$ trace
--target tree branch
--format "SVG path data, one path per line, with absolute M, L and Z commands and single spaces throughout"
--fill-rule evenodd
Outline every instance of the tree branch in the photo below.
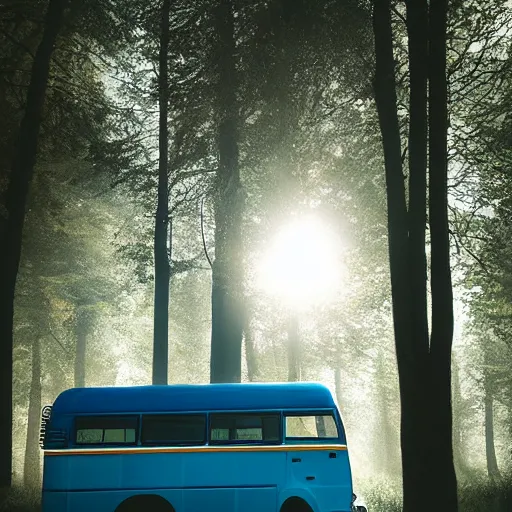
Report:
M 207 248 L 205 239 L 204 224 L 204 196 L 201 201 L 200 215 L 201 219 L 201 231 L 204 253 L 208 262 L 210 266 L 210 268 L 213 268 L 212 262 L 209 256 Z

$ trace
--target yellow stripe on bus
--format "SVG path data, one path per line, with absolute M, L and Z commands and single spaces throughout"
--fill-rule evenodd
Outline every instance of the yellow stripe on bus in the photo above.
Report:
M 142 448 L 135 447 L 125 448 L 113 448 L 91 449 L 87 448 L 81 449 L 73 449 L 45 450 L 45 456 L 78 455 L 105 455 L 128 454 L 144 454 L 167 453 L 216 453 L 223 452 L 227 453 L 234 452 L 271 452 L 302 451 L 343 451 L 347 450 L 347 445 L 272 445 L 260 446 L 256 445 L 246 446 L 235 446 L 211 446 L 189 447 L 158 447 L 152 448 L 148 447 Z

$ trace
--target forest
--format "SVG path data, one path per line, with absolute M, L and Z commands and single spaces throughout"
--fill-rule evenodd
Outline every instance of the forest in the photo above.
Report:
M 328 386 L 338 401 L 347 432 L 355 488 L 372 512 L 512 511 L 512 37 L 512 4 L 505 0 L 73 0 L 0 0 L 0 511 L 40 511 L 42 456 L 39 441 L 42 407 L 71 387 L 192 383 L 318 381 Z

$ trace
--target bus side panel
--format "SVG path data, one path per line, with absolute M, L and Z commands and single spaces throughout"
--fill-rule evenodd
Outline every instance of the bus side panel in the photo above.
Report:
M 179 462 L 179 455 L 153 454 L 138 454 L 136 455 L 67 455 L 45 456 L 44 465 L 45 463 L 43 489 L 47 491 L 64 491 L 137 489 L 159 488 L 171 486 L 172 481 L 172 487 L 183 487 L 183 482 L 181 468 Z
M 184 476 L 185 486 L 204 487 L 232 487 L 259 486 L 274 487 L 284 484 L 286 477 L 286 452 L 257 452 L 245 451 L 241 448 L 238 452 L 198 453 L 188 454 L 182 458 L 182 472 Z
M 277 492 L 275 487 L 259 487 L 255 488 L 236 488 L 198 489 L 188 489 L 183 491 L 183 509 L 176 512 L 214 512 L 218 511 L 227 512 L 276 512 L 277 508 Z
M 41 508 L 42 512 L 67 512 L 68 508 L 67 503 L 68 492 L 51 492 L 42 491 L 42 497 Z
M 143 494 L 155 494 L 161 496 L 171 503 L 176 512 L 277 512 L 276 489 L 260 487 L 252 488 L 194 489 L 181 490 L 177 489 L 156 489 L 149 491 L 98 491 L 60 492 L 44 491 L 43 496 L 43 512 L 114 512 L 123 501 L 134 495 Z
M 130 490 L 107 491 L 96 490 L 72 492 L 43 491 L 42 512 L 115 512 L 117 507 L 124 501 L 132 496 L 148 494 L 162 496 L 173 506 L 176 512 L 183 512 L 182 495 L 182 491 L 178 489 L 173 490 L 161 489 L 154 489 L 150 491 Z M 149 509 L 145 512 L 152 512 Z
M 286 452 L 250 452 L 242 450 L 238 452 L 200 453 L 168 453 L 146 454 L 59 455 L 45 456 L 45 464 L 43 488 L 48 491 L 102 489 L 138 489 L 204 487 L 278 486 L 284 483 L 286 476 Z

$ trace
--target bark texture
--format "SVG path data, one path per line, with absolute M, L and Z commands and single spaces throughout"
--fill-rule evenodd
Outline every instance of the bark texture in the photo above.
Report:
M 42 108 L 46 92 L 51 59 L 67 0 L 50 0 L 46 14 L 43 35 L 36 52 L 32 66 L 30 82 L 27 94 L 25 111 L 21 123 L 16 151 L 10 175 L 10 180 L 6 196 L 7 219 L 0 243 L 0 409 L 2 413 L 0 424 L 0 487 L 10 487 L 12 479 L 12 384 L 14 300 L 16 281 L 19 266 L 24 222 L 27 198 L 34 171 L 37 153 L 37 147 Z

